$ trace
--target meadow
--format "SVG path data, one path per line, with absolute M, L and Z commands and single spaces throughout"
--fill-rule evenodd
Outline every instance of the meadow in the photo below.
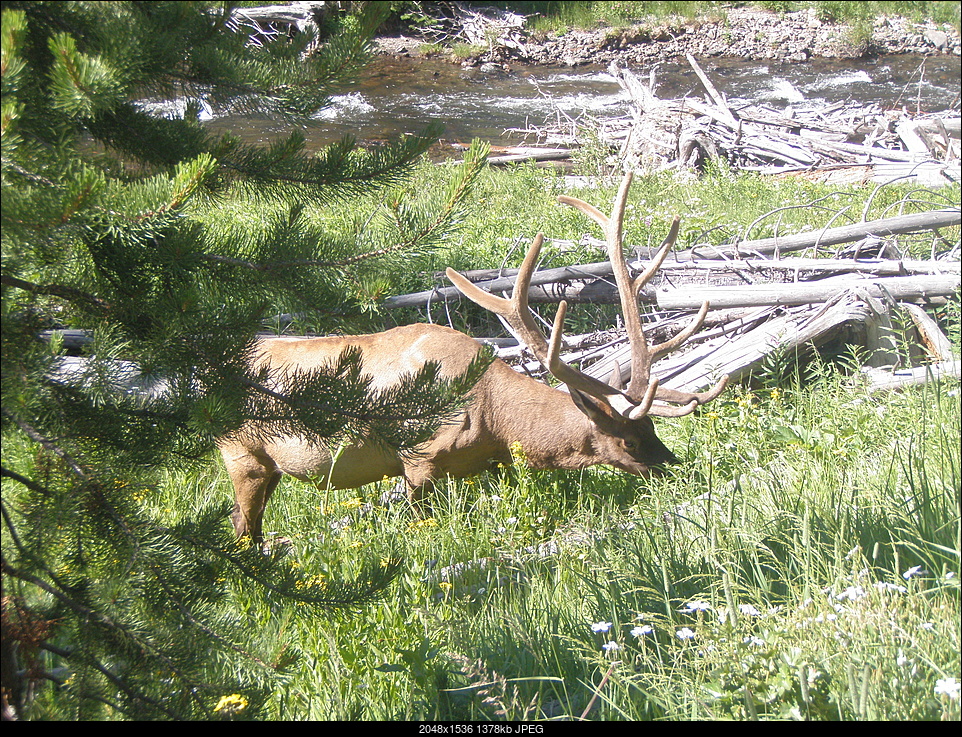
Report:
M 856 370 L 863 356 L 855 347 L 832 355 L 780 357 L 693 416 L 658 422 L 659 435 L 684 461 L 663 476 L 645 480 L 600 467 L 577 473 L 531 471 L 518 447 L 515 462 L 498 473 L 440 485 L 427 516 L 410 510 L 406 502 L 377 503 L 394 482 L 336 492 L 285 478 L 268 507 L 265 530 L 290 541 L 290 556 L 316 581 L 350 574 L 366 563 L 401 556 L 402 573 L 382 602 L 356 612 L 304 611 L 293 617 L 248 590 L 233 591 L 234 615 L 249 623 L 250 648 L 268 663 L 284 666 L 269 711 L 275 719 L 456 720 L 545 719 L 740 719 L 883 720 L 959 719 L 960 405 L 958 381 L 947 381 L 897 392 L 868 392 Z M 674 213 L 683 215 L 680 247 L 750 230 L 753 237 L 820 227 L 830 218 L 872 218 L 959 202 L 959 188 L 927 192 L 906 186 L 831 188 L 798 180 L 774 181 L 717 170 L 698 180 L 662 175 L 636 179 L 626 224 L 626 244 L 658 243 Z M 424 275 L 447 265 L 469 269 L 515 264 L 538 228 L 551 238 L 575 240 L 592 229 L 575 213 L 554 203 L 563 179 L 538 168 L 486 172 L 457 236 L 441 248 L 405 261 L 405 268 L 376 272 L 359 288 L 375 295 L 429 287 Z M 171 476 L 149 503 L 170 524 L 197 507 L 231 498 L 230 483 L 215 459 L 205 468 Z M 492 334 L 483 317 L 461 305 L 429 316 L 481 334 Z M 408 188 L 424 198 L 443 188 L 444 168 L 424 165 Z M 363 319 L 344 319 L 344 328 L 428 319 L 427 314 L 383 314 L 372 308 Z M 570 309 L 569 333 L 613 317 L 608 307 Z M 359 208 L 312 215 L 334 229 L 357 229 Z M 958 303 L 943 307 L 939 316 L 959 350 Z M 547 248 L 553 263 L 601 260 L 591 253 Z M 614 184 L 577 194 L 605 208 Z M 929 256 L 930 238 L 904 244 L 918 256 Z M 218 216 L 259 217 L 228 202 Z
M 664 475 L 643 480 L 601 466 L 580 472 L 532 471 L 517 447 L 513 463 L 489 475 L 440 483 L 428 512 L 412 510 L 406 501 L 379 503 L 395 481 L 339 492 L 285 478 L 268 506 L 265 530 L 311 584 L 352 577 L 366 566 L 400 558 L 400 574 L 380 602 L 350 612 L 284 605 L 253 583 L 232 584 L 217 613 L 247 634 L 235 649 L 274 680 L 263 717 L 288 720 L 754 720 L 958 720 L 960 716 L 960 383 L 945 381 L 896 392 L 869 392 L 857 370 L 864 357 L 857 347 L 811 356 L 781 355 L 694 415 L 657 422 L 659 437 L 683 460 Z M 438 269 L 516 266 L 537 229 L 546 233 L 545 263 L 554 265 L 602 259 L 579 239 L 593 229 L 578 213 L 555 202 L 566 186 L 560 174 L 528 166 L 484 172 L 457 232 L 434 250 L 379 263 L 349 287 L 368 309 L 336 317 L 341 330 L 375 330 L 393 323 L 443 319 L 476 335 L 493 335 L 495 323 L 465 302 L 423 313 L 379 310 L 379 297 L 430 287 Z M 959 203 L 959 189 L 923 190 L 906 185 L 831 188 L 798 179 L 779 181 L 715 170 L 698 179 L 668 174 L 638 177 L 631 193 L 624 242 L 655 246 L 676 213 L 683 217 L 679 246 L 790 232 Z M 160 526 L 173 526 L 201 510 L 222 509 L 225 535 L 233 490 L 218 457 L 166 474 L 152 492 L 136 499 Z M 312 221 L 342 235 L 376 226 L 385 204 L 404 197 L 413 211 L 444 195 L 447 167 L 424 163 L 402 191 L 308 214 Z M 568 333 L 615 321 L 611 307 L 578 305 L 569 309 Z M 268 214 L 237 199 L 214 203 L 209 215 L 237 226 Z M 907 256 L 926 257 L 957 242 L 958 231 L 901 240 Z M 211 709 L 212 718 L 243 719 L 254 710 L 242 694 L 227 693 Z M 936 312 L 959 353 L 959 303 L 951 301 Z M 53 689 L 45 689 L 35 707 L 34 718 L 66 718 Z M 607 209 L 616 182 L 603 180 L 576 195 Z M 30 464 L 14 439 L 4 439 L 4 462 Z M 309 317 L 288 331 L 310 328 Z

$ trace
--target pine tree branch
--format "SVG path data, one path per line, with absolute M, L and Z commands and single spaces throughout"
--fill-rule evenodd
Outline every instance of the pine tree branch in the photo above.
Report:
M 49 578 L 55 585 L 61 589 L 66 589 L 67 585 L 52 571 L 48 567 L 43 560 L 38 560 L 26 550 L 22 544 L 15 525 L 5 504 L 0 501 L 0 509 L 4 522 L 14 544 L 20 554 L 23 558 L 31 560 L 33 564 L 38 566 Z
M 227 562 L 243 574 L 246 578 L 259 584 L 267 590 L 277 594 L 283 598 L 331 609 L 356 606 L 376 599 L 387 585 L 398 575 L 401 562 L 400 558 L 391 559 L 384 568 L 383 580 L 368 581 L 362 586 L 352 591 L 350 585 L 341 584 L 340 595 L 322 597 L 298 592 L 276 585 L 276 577 L 272 579 L 262 575 L 255 567 L 245 563 L 237 557 L 192 535 L 180 534 L 168 529 L 169 533 L 218 557 Z
M 0 476 L 10 478 L 33 491 L 49 498 L 52 494 L 51 490 L 26 477 L 23 476 L 3 466 L 0 469 Z
M 5 408 L 2 408 L 2 415 L 14 423 L 30 438 L 49 451 L 61 458 L 75 475 L 84 481 L 90 480 L 89 474 L 64 450 L 52 441 L 41 434 L 31 426 L 16 417 Z
M 247 260 L 213 254 L 200 254 L 201 260 L 216 262 L 260 272 L 269 272 L 281 269 L 296 267 L 309 267 L 334 268 L 345 265 L 347 262 L 312 260 L 303 260 L 261 263 L 255 263 Z
M 196 693 L 196 683 L 160 650 L 153 648 L 148 642 L 137 637 L 131 629 L 76 601 L 64 591 L 66 587 L 54 573 L 41 564 L 56 586 L 52 586 L 42 579 L 12 567 L 4 560 L 4 572 L 32 584 L 53 595 L 69 607 L 89 619 L 95 619 L 108 628 L 131 640 L 144 653 L 149 653 L 168 668 L 178 678 L 186 684 L 193 684 L 189 690 L 192 699 L 201 707 L 202 703 Z M 122 680 L 114 676 L 88 654 L 81 660 L 106 676 L 132 698 L 151 704 L 171 717 L 182 718 L 147 696 L 124 685 Z M 137 552 L 141 549 L 141 541 L 137 538 L 127 522 L 110 503 L 101 498 L 100 505 L 118 525 Z M 182 609 L 180 603 L 169 589 L 153 564 L 148 561 L 146 566 L 154 572 L 154 578 L 164 589 L 173 603 Z M 15 540 L 19 539 L 5 506 L 2 506 L 4 519 Z M 269 668 L 268 664 L 234 647 L 241 653 Z M 127 571 L 133 569 L 133 560 L 139 557 L 135 551 Z M 191 621 L 196 622 L 195 618 L 189 617 Z
M 65 587 L 50 570 L 41 565 L 57 586 L 51 586 L 41 579 L 14 568 L 4 559 L 4 572 L 39 587 L 55 596 L 76 611 L 89 617 L 95 617 L 108 627 L 119 630 L 127 636 L 131 636 L 130 630 L 76 602 L 65 593 L 57 595 Z M 148 562 L 148 568 L 152 571 L 154 579 L 168 595 L 168 600 L 173 603 L 185 618 L 213 638 L 269 670 L 277 670 L 269 664 L 235 645 L 194 617 L 180 601 L 157 566 Z M 25 554 L 14 525 L 4 504 L 0 503 L 0 510 L 15 545 L 21 554 Z M 192 679 L 176 667 L 171 660 L 158 651 L 153 655 L 163 661 L 167 667 L 185 683 L 192 683 Z M 121 526 L 126 536 L 139 548 L 138 541 L 133 540 L 133 532 L 112 506 L 104 503 L 110 514 Z M 133 698 L 138 698 L 159 708 L 163 708 L 156 702 L 138 693 L 120 686 Z M 31 488 L 36 486 L 33 482 L 3 468 L 5 476 L 13 477 Z M 82 661 L 106 675 L 111 675 L 99 664 L 87 655 Z M 73 653 L 57 649 L 57 654 L 66 660 L 72 659 Z M 203 704 L 195 693 L 196 689 L 191 688 L 190 693 L 199 706 Z M 157 527 L 158 532 L 170 534 L 169 529 Z M 176 712 L 164 711 L 170 716 L 175 716 Z M 111 680 L 120 685 L 121 681 L 114 681 L 112 675 Z M 50 647 L 51 653 L 56 648 Z
M 84 690 L 80 692 L 83 698 L 98 702 L 129 716 L 133 717 L 136 715 L 121 703 L 112 701 L 101 695 L 96 693 Z M 69 661 L 71 653 L 70 652 L 51 645 L 47 642 L 42 642 L 37 645 L 38 649 L 46 651 L 63 659 Z M 54 674 L 44 670 L 39 676 L 44 679 L 49 680 L 61 688 L 67 684 L 68 679 L 57 678 Z
M 214 630 L 205 623 L 195 617 L 185 605 L 181 602 L 176 593 L 168 584 L 159 567 L 154 565 L 149 566 L 154 575 L 154 579 L 166 593 L 169 601 L 173 604 L 185 619 L 216 641 L 263 667 L 273 671 L 277 670 L 262 659 L 231 642 L 225 637 Z
M 0 556 L 0 570 L 4 574 L 30 584 L 49 594 L 72 610 L 90 621 L 95 621 L 119 633 L 135 642 L 147 653 L 153 649 L 148 643 L 133 636 L 129 630 L 97 611 L 81 604 L 44 580 L 10 565 L 4 556 Z M 162 704 L 130 688 L 124 681 L 94 659 L 87 657 L 82 661 L 99 672 L 132 699 L 148 704 L 173 719 L 182 719 L 183 715 L 169 709 Z M 172 671 L 176 673 L 176 669 L 172 667 Z
M 54 284 L 40 285 L 20 279 L 10 275 L 1 275 L 0 282 L 5 286 L 11 286 L 38 295 L 56 296 L 71 300 L 79 300 L 95 306 L 103 310 L 109 309 L 111 304 L 92 294 L 66 285 Z

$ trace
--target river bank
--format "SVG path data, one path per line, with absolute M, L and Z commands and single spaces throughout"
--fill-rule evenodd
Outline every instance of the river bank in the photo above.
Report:
M 608 64 L 613 61 L 628 65 L 648 65 L 675 60 L 688 54 L 701 58 L 739 58 L 747 60 L 801 62 L 816 58 L 853 59 L 891 54 L 960 55 L 962 45 L 958 32 L 948 24 L 916 23 L 902 17 L 880 17 L 859 26 L 822 22 L 812 10 L 781 13 L 736 8 L 728 10 L 725 16 L 667 25 L 635 25 L 624 28 L 603 28 L 595 30 L 573 30 L 563 34 L 534 34 L 519 26 L 511 26 L 491 17 L 485 37 L 486 45 L 461 43 L 457 52 L 411 37 L 381 37 L 376 41 L 378 53 L 401 56 L 441 56 L 465 66 L 526 64 L 574 67 L 587 64 Z

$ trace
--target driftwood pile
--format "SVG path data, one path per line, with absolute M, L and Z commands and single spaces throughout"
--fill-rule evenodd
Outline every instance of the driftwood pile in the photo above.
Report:
M 691 55 L 686 56 L 706 91 L 705 99 L 690 97 L 662 101 L 655 94 L 657 65 L 646 82 L 627 69 L 612 63 L 608 70 L 631 99 L 629 112 L 624 116 L 600 120 L 587 118 L 558 120 L 543 127 L 514 130 L 557 144 L 575 145 L 588 133 L 618 153 L 616 159 L 623 167 L 643 171 L 702 168 L 708 160 L 724 160 L 732 170 L 755 171 L 768 174 L 800 175 L 832 182 L 884 182 L 913 178 L 930 187 L 960 181 L 960 117 L 957 111 L 915 115 L 852 102 L 843 102 L 821 107 L 795 104 L 783 111 L 763 104 L 732 108 Z
M 316 33 L 318 26 L 318 20 L 336 4 L 322 0 L 297 0 L 281 5 L 234 8 L 231 12 L 227 27 L 234 32 L 248 36 L 248 45 L 260 47 L 284 37 L 290 37 L 309 30 Z
M 734 110 L 690 54 L 686 57 L 707 92 L 706 99 L 659 100 L 653 93 L 654 79 L 647 85 L 629 71 L 614 64 L 608 69 L 633 101 L 629 118 L 603 122 L 600 131 L 602 139 L 620 143 L 621 157 L 628 166 L 658 169 L 677 167 L 697 168 L 710 159 L 724 159 L 735 169 L 772 173 L 856 170 L 857 175 L 865 179 L 866 168 L 872 170 L 869 178 L 877 182 L 912 176 L 931 186 L 959 181 L 960 141 L 960 117 L 956 111 L 910 117 L 902 111 L 882 111 L 877 104 L 865 106 L 844 102 L 820 108 L 795 105 L 784 111 L 758 104 Z
M 871 386 L 893 386 L 945 375 L 959 375 L 959 362 L 953 358 L 949 339 L 923 307 L 940 307 L 960 294 L 959 241 L 947 242 L 938 231 L 962 225 L 962 213 L 956 207 L 792 235 L 717 246 L 698 246 L 672 254 L 638 299 L 649 307 L 646 329 L 658 343 L 681 330 L 706 299 L 712 305 L 703 330 L 689 341 L 685 350 L 656 362 L 652 371 L 665 387 L 687 391 L 701 390 L 726 373 L 736 380 L 758 369 L 772 355 L 787 351 L 801 354 L 830 341 L 864 346 L 867 372 Z M 539 270 L 531 278 L 529 302 L 617 303 L 609 261 Z M 614 366 L 628 366 L 626 338 L 614 330 L 569 338 L 564 359 L 599 379 L 607 379 Z M 434 290 L 389 298 L 385 307 L 431 307 L 461 299 L 455 287 L 439 287 Z M 480 270 L 463 274 L 488 292 L 507 293 L 513 288 L 516 270 Z M 932 258 L 924 260 L 905 259 L 900 256 L 898 237 L 911 233 L 932 233 Z M 509 339 L 493 339 L 498 355 L 529 374 L 544 374 L 539 363 L 524 358 L 524 349 Z M 629 247 L 629 269 L 635 276 L 646 268 L 651 249 Z M 834 250 L 830 257 L 784 256 L 815 248 Z

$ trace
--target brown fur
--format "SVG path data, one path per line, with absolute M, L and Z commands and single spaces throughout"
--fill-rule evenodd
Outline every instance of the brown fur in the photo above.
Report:
M 670 451 L 656 437 L 651 419 L 630 420 L 613 414 L 607 406 L 581 394 L 572 395 L 521 375 L 496 358 L 472 390 L 466 408 L 413 453 L 403 456 L 370 446 L 350 446 L 339 450 L 289 437 L 259 438 L 251 431 L 221 441 L 219 446 L 235 490 L 234 526 L 238 535 L 261 539 L 262 519 L 266 504 L 284 473 L 337 489 L 357 487 L 389 477 L 403 476 L 413 499 L 418 499 L 433 480 L 445 477 L 467 477 L 486 471 L 494 464 L 511 462 L 511 444 L 519 443 L 530 466 L 537 468 L 578 469 L 604 463 L 634 474 L 646 475 L 651 465 L 675 461 Z M 259 360 L 277 367 L 309 369 L 335 360 L 348 345 L 362 349 L 364 372 L 374 376 L 374 388 L 388 387 L 404 374 L 415 373 L 428 359 L 440 362 L 442 376 L 451 377 L 462 374 L 481 347 L 464 333 L 436 325 L 414 324 L 371 335 L 301 339 L 279 338 L 262 340 Z

